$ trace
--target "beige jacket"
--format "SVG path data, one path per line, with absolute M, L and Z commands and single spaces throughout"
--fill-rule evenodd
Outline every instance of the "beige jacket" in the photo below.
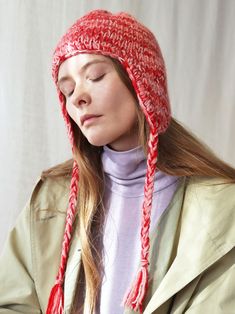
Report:
M 188 180 L 182 179 L 172 201 L 160 219 L 156 231 L 151 235 L 150 272 L 150 282 L 144 314 L 154 313 L 159 314 L 235 314 L 235 184 L 222 184 L 218 185 L 214 179 L 206 180 L 201 178 Z M 50 290 L 54 283 L 59 264 L 61 244 L 64 230 L 65 216 L 68 200 L 69 182 L 61 179 L 48 179 L 44 182 L 39 181 L 34 190 L 29 203 L 21 214 L 15 227 L 11 232 L 0 262 L 0 313 L 45 313 Z M 70 314 L 74 297 L 80 262 L 80 246 L 78 237 L 74 232 L 66 271 L 64 291 L 65 297 L 64 302 L 65 313 Z M 124 314 L 133 314 L 131 310 L 125 308 Z

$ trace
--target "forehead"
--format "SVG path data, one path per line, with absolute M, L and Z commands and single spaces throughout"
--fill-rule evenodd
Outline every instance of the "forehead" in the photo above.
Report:
M 112 64 L 112 62 L 110 58 L 102 55 L 96 54 L 81 53 L 67 59 L 60 65 L 58 73 L 58 80 L 62 77 L 66 75 L 70 72 L 74 70 L 79 71 L 77 72 L 82 71 L 86 69 L 89 65 L 97 63 Z

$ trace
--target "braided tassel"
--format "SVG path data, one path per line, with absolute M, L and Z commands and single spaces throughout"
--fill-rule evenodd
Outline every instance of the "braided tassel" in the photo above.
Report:
M 157 131 L 155 128 L 151 131 L 148 144 L 149 150 L 147 161 L 147 171 L 145 183 L 144 194 L 144 198 L 142 214 L 141 229 L 141 267 L 138 273 L 135 281 L 129 292 L 127 294 L 124 299 L 124 305 L 130 308 L 135 311 L 143 312 L 143 304 L 145 296 L 147 292 L 148 286 L 148 273 L 150 242 L 149 235 L 151 210 L 154 184 L 154 177 L 156 170 L 158 137 Z
M 64 237 L 62 245 L 62 249 L 60 265 L 57 277 L 56 282 L 51 291 L 48 303 L 46 314 L 62 314 L 64 306 L 64 295 L 63 288 L 65 269 L 66 271 L 67 259 L 71 240 L 72 230 L 72 226 L 74 221 L 75 215 L 75 208 L 77 199 L 78 185 L 78 167 L 75 161 L 74 163 L 71 182 L 70 187 L 69 205 L 68 207 L 66 221 Z
M 61 283 L 56 283 L 52 289 L 51 292 L 48 303 L 46 314 L 63 314 L 64 302 L 64 296 L 62 287 Z
M 148 286 L 148 267 L 149 266 L 145 267 L 142 266 L 137 275 L 136 281 L 134 283 L 130 291 L 126 295 L 124 304 L 133 310 L 143 312 L 143 302 Z

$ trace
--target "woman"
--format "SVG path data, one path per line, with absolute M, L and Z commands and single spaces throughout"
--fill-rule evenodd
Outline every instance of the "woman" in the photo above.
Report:
M 0 313 L 132 313 L 136 312 L 153 313 L 232 313 L 235 307 L 235 267 L 235 233 L 233 225 L 235 221 L 235 170 L 218 159 L 192 135 L 171 118 L 164 62 L 158 45 L 152 33 L 128 14 L 122 13 L 115 15 L 98 9 L 89 13 L 77 21 L 62 38 L 55 51 L 53 62 L 53 75 L 73 152 L 73 161 L 69 161 L 45 172 L 35 188 L 30 201 L 12 232 L 1 262 Z

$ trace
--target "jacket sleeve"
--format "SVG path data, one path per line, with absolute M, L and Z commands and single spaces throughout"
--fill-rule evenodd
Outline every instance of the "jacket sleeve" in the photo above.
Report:
M 15 227 L 11 231 L 8 237 L 3 253 L 0 258 L 0 313 L 8 314 L 12 313 L 37 314 L 42 313 L 39 303 L 34 283 L 32 267 L 31 245 L 30 232 L 30 210 L 28 204 L 22 212 L 19 217 Z

